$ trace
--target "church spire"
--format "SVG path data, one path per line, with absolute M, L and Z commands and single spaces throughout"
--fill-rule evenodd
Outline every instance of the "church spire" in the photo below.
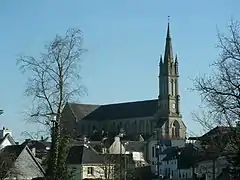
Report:
M 164 63 L 169 63 L 173 61 L 173 57 L 172 44 L 171 39 L 170 28 L 169 15 L 168 17 L 168 21 L 167 34 L 166 39 L 165 50 L 164 59 Z

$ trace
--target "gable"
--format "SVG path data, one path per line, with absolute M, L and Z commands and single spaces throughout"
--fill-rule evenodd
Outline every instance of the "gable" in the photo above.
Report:
M 16 160 L 14 164 L 16 168 L 20 175 L 21 176 L 27 178 L 44 177 L 44 172 L 39 164 L 36 159 L 34 159 L 33 155 L 32 155 L 30 150 L 26 147 L 25 147 Z
M 115 104 L 99 105 L 78 104 L 74 103 L 68 103 L 68 104 L 72 110 L 74 115 L 76 116 L 77 120 L 96 120 L 100 121 L 109 120 L 124 119 L 128 118 L 141 117 L 148 117 L 152 116 L 157 112 L 158 108 L 158 102 L 157 98 L 152 100 L 138 101 L 134 102 L 120 103 Z
M 10 134 L 6 134 L 0 141 L 0 149 L 1 149 L 7 146 L 16 145 L 15 141 L 13 139 Z

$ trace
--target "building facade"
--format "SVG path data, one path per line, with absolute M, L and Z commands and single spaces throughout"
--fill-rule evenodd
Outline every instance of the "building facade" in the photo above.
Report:
M 158 98 L 149 100 L 132 102 L 102 105 L 91 104 L 67 103 L 63 111 L 63 118 L 62 122 L 64 129 L 74 136 L 85 135 L 89 136 L 95 132 L 102 132 L 102 131 L 113 134 L 117 134 L 121 131 L 124 131 L 125 135 L 141 135 L 146 138 L 156 133 L 158 139 L 185 139 L 186 135 L 186 127 L 183 122 L 180 107 L 179 80 L 178 61 L 177 56 L 173 56 L 172 42 L 170 32 L 170 27 L 168 22 L 164 57 L 160 57 L 159 70 L 159 93 Z

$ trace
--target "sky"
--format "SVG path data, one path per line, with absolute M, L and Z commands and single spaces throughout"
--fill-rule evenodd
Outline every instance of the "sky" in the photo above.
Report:
M 164 51 L 167 24 L 169 15 L 174 54 L 178 54 L 180 78 L 181 109 L 184 122 L 190 132 L 201 134 L 200 125 L 192 120 L 192 112 L 197 110 L 200 103 L 200 98 L 199 94 L 190 90 L 193 86 L 193 78 L 199 75 L 211 73 L 212 69 L 209 65 L 217 58 L 219 51 L 216 47 L 217 41 L 217 27 L 221 32 L 225 32 L 230 19 L 240 20 L 240 14 L 239 10 L 240 0 L 205 0 L 197 1 L 187 0 L 183 1 L 137 0 L 123 0 L 119 1 L 105 0 L 73 0 L 69 1 L 59 0 L 43 0 L 39 1 L 27 0 L 8 0 L 0 2 L 0 65 L 0 79 L 1 83 L 0 94 L 0 109 L 4 109 L 4 114 L 0 116 L 0 127 L 4 126 L 12 130 L 15 138 L 20 141 L 24 140 L 23 131 L 33 132 L 38 129 L 37 125 L 31 125 L 24 120 L 23 112 L 30 106 L 30 99 L 23 94 L 26 86 L 27 77 L 22 74 L 16 65 L 16 59 L 21 55 L 38 56 L 43 50 L 45 43 L 51 41 L 56 34 L 64 34 L 68 28 L 80 28 L 83 32 L 84 46 L 88 51 L 83 57 L 82 68 L 80 73 L 83 79 L 80 83 L 86 86 L 88 90 L 88 95 L 81 98 L 81 103 L 102 104 L 143 100 L 157 98 L 158 94 L 158 70 L 159 57 Z

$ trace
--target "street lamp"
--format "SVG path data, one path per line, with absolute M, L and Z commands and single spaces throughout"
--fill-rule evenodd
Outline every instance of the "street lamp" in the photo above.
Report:
M 47 117 L 52 124 L 51 129 L 51 131 L 53 127 L 54 128 L 57 123 L 58 123 L 56 119 L 58 114 L 59 113 L 47 113 L 45 114 L 37 113 L 30 116 L 33 117 Z M 48 121 L 44 122 L 47 124 L 45 125 L 50 125 Z
M 121 161 L 122 157 L 122 143 L 121 139 L 125 134 L 123 129 L 121 128 L 118 136 L 120 141 L 119 145 L 120 143 L 120 165 L 119 163 L 120 167 L 120 180 L 122 180 L 122 165 Z
M 2 110 L 0 110 L 0 115 L 4 113 L 4 111 Z
M 180 175 L 180 158 L 181 152 L 178 148 L 177 157 L 177 163 L 178 175 L 178 179 Z
M 129 143 L 130 142 L 125 142 L 124 145 L 125 150 L 124 153 L 124 164 L 125 168 L 124 175 L 124 180 L 127 180 L 127 166 L 126 153 L 126 147 Z
M 159 163 L 160 159 L 159 157 L 160 153 L 160 145 L 158 144 L 157 143 L 156 148 L 157 162 L 157 174 L 159 178 L 160 174 L 159 169 L 160 167 L 160 161 Z

